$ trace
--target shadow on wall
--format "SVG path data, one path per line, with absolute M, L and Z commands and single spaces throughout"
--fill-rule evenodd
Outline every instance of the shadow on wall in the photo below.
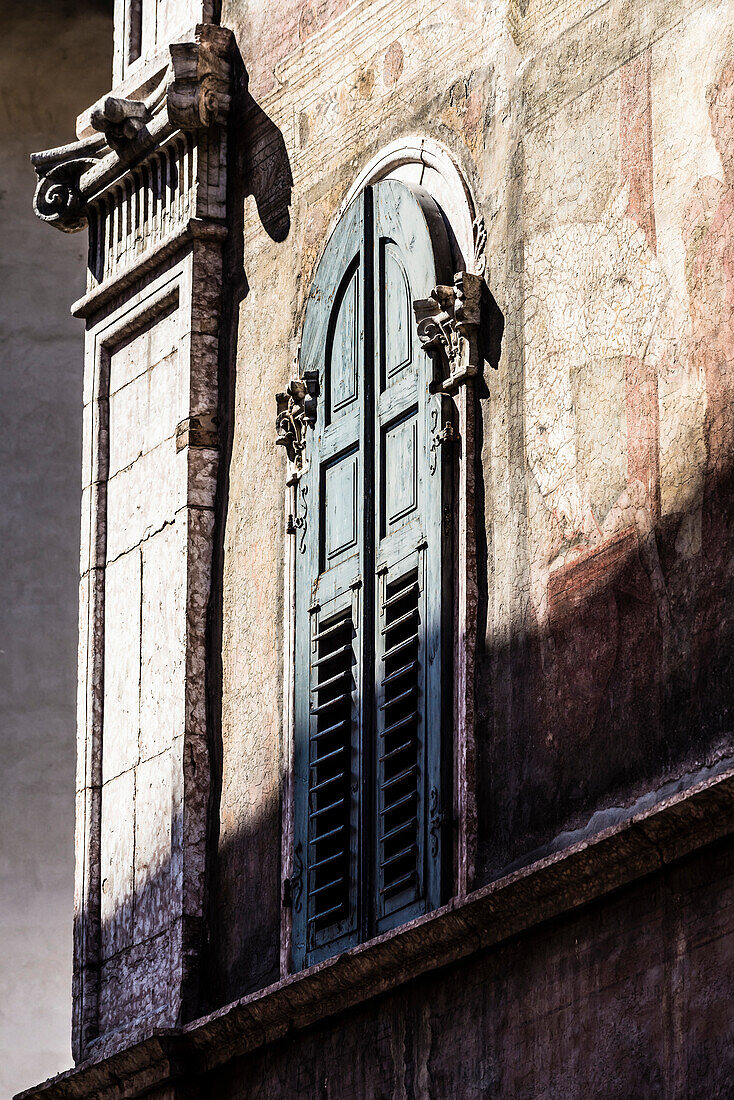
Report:
M 222 659 L 224 550 L 229 501 L 233 442 L 240 305 L 250 292 L 245 269 L 244 219 L 246 199 L 254 197 L 263 229 L 276 244 L 286 241 L 291 227 L 290 209 L 293 181 L 289 158 L 282 134 L 248 92 L 248 76 L 238 49 L 233 60 L 234 91 L 228 142 L 228 205 L 230 228 L 224 256 L 224 296 L 219 348 L 219 381 L 222 458 L 217 496 L 212 573 L 212 592 L 208 615 L 208 727 L 212 732 L 212 777 L 209 811 L 209 928 L 206 955 L 207 986 L 202 991 L 202 1003 L 211 1007 L 277 980 L 279 973 L 279 936 L 281 892 L 280 849 L 280 805 L 259 806 L 250 829 L 240 831 L 221 845 L 219 816 L 222 786 Z M 252 905 L 243 904 L 243 898 L 251 899 Z
M 239 76 L 238 83 L 242 96 L 240 112 L 236 112 L 242 136 L 239 142 L 232 162 L 235 166 L 235 185 L 240 193 L 238 197 L 254 196 L 262 226 L 275 243 L 286 241 L 291 225 L 289 210 L 293 185 L 293 178 L 285 142 L 280 131 L 247 91 L 247 75 L 240 57 L 238 66 Z M 233 208 L 239 212 L 241 201 Z
M 108 904 L 105 917 L 94 927 L 98 907 L 93 900 L 88 910 L 74 915 L 74 940 L 78 946 L 85 940 L 87 951 L 84 971 L 75 975 L 76 1026 L 83 1028 L 83 1041 L 76 1045 L 76 1061 L 109 1054 L 149 1036 L 154 1030 L 176 1027 L 253 990 L 262 989 L 279 978 L 281 892 L 280 869 L 280 806 L 260 805 L 250 827 L 238 830 L 213 856 L 212 918 L 206 931 L 197 916 L 181 917 L 180 859 L 159 858 L 172 836 L 182 836 L 181 817 L 172 822 L 164 806 L 158 811 L 159 836 L 148 837 L 150 852 L 116 850 L 117 864 L 102 877 L 101 890 L 106 895 L 128 880 L 130 887 Z M 120 866 L 126 853 L 134 864 L 128 876 Z M 181 994 L 181 1011 L 175 1011 Z
M 705 177 L 681 198 L 679 236 L 687 301 L 680 301 L 658 252 L 651 148 L 627 130 L 652 123 L 650 53 L 631 61 L 620 74 L 621 102 L 630 108 L 621 121 L 621 178 L 596 220 L 546 224 L 525 241 L 519 223 L 513 245 L 522 262 L 507 361 L 513 396 L 510 412 L 514 477 L 523 472 L 510 497 L 518 503 L 516 614 L 503 639 L 489 612 L 497 578 L 489 577 L 480 609 L 485 646 L 478 678 L 480 781 L 480 880 L 487 881 L 526 853 L 548 844 L 559 831 L 581 828 L 597 808 L 630 803 L 667 779 L 719 765 L 734 754 L 734 430 L 730 413 L 734 392 L 734 322 L 730 304 L 734 231 L 734 60 L 724 61 L 706 95 L 712 140 L 722 168 L 722 178 Z M 522 193 L 525 165 L 519 152 L 514 176 Z M 486 546 L 482 578 L 494 551 Z

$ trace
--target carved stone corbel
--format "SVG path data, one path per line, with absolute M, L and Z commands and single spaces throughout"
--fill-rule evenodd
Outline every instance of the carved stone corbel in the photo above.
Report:
M 289 481 L 297 480 L 304 471 L 304 453 L 306 445 L 306 427 L 313 427 L 316 421 L 318 389 L 318 373 L 310 370 L 301 378 L 294 378 L 288 385 L 285 392 L 276 394 L 276 445 L 285 447 L 287 456 L 291 467 Z
M 422 347 L 434 360 L 436 371 L 432 389 L 434 393 L 453 394 L 468 379 L 481 372 L 482 362 L 479 338 L 482 308 L 484 259 L 483 254 L 486 238 L 483 220 L 479 219 L 474 225 L 475 245 L 473 272 L 458 272 L 454 277 L 453 287 L 440 285 L 434 288 L 429 298 L 414 301 L 413 306 L 418 328 L 418 334 Z
M 107 96 L 101 105 L 91 111 L 91 123 L 94 129 L 106 135 L 108 143 L 113 150 L 120 151 L 134 139 L 152 116 L 152 111 L 144 101 L 125 99 L 113 96 Z
M 39 180 L 34 201 L 34 210 L 39 217 L 65 232 L 75 232 L 87 226 L 90 207 L 109 186 L 159 148 L 178 131 L 195 132 L 217 125 L 225 125 L 230 103 L 231 64 L 229 59 L 233 36 L 229 29 L 207 24 L 196 26 L 193 41 L 170 44 L 168 61 L 161 57 L 161 79 L 146 100 L 128 99 L 110 94 L 92 108 L 88 123 L 99 133 L 65 146 L 31 155 L 31 160 Z
M 173 44 L 169 46 L 173 78 L 168 91 L 168 111 L 171 121 L 182 129 L 191 130 L 206 128 L 214 124 L 225 125 L 230 105 L 230 66 L 228 58 L 231 41 L 231 32 L 222 28 L 207 26 L 207 34 L 204 38 L 200 32 L 204 28 L 198 27 L 194 42 Z

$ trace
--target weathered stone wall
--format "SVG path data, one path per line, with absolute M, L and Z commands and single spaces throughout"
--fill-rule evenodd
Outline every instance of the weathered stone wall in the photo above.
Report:
M 3 945 L 0 966 L 0 1095 L 5 1096 L 69 1064 L 72 954 L 75 707 L 83 332 L 68 312 L 71 298 L 84 289 L 85 238 L 53 235 L 35 218 L 28 201 L 34 180 L 29 153 L 56 144 L 59 133 L 73 133 L 74 116 L 106 88 L 111 70 L 111 9 L 101 0 L 37 0 L 27 5 L 1 0 L 0 7 L 0 346 L 4 426 L 0 443 L 0 540 L 3 546 L 0 591 L 0 691 L 2 766 L 0 770 L 0 936 Z
M 148 55 L 184 28 L 191 4 L 128 3 L 125 19 L 142 15 L 140 56 L 124 60 L 119 90 L 141 95 L 156 64 L 169 78 L 139 130 L 140 104 L 123 106 L 134 137 L 119 131 L 114 100 L 80 121 L 84 151 L 103 149 L 112 196 L 66 193 L 93 212 L 90 291 L 76 309 L 89 323 L 83 556 L 76 1016 L 77 1096 L 133 1096 L 189 1071 L 210 1095 L 430 1096 L 657 1095 L 724 1094 L 731 1061 L 723 978 L 731 955 L 729 841 L 674 862 L 731 829 L 732 706 L 730 365 L 733 361 L 730 220 L 734 182 L 734 12 L 720 0 L 489 3 L 485 0 L 295 0 L 277 5 L 224 0 L 221 21 L 235 32 L 235 97 L 229 108 L 228 34 L 202 30 L 172 65 Z M 486 280 L 502 320 L 501 352 L 478 387 L 476 468 L 459 476 L 476 487 L 479 585 L 476 693 L 476 758 L 464 760 L 465 859 L 459 902 L 299 976 L 287 978 L 280 843 L 289 808 L 283 696 L 287 688 L 285 469 L 273 439 L 274 397 L 292 375 L 309 285 L 339 210 L 361 172 L 391 142 L 418 148 L 411 171 L 430 187 L 422 138 L 438 143 L 457 166 L 487 227 Z M 165 136 L 192 125 L 200 169 L 134 175 Z M 539 924 L 635 879 L 638 884 L 554 922 Z M 220 280 L 223 200 L 225 118 L 228 238 Z M 633 813 L 672 795 L 657 826 Z M 199 79 L 217 54 L 221 98 Z M 514 876 L 506 872 L 557 848 L 567 852 Z M 203 204 L 173 201 L 188 178 Z M 572 844 L 624 819 L 628 822 L 587 846 Z M 51 160 L 34 163 L 54 199 Z M 168 244 L 163 207 L 181 217 Z M 217 18 L 216 5 L 199 4 L 196 19 Z M 210 1068 L 262 1048 L 212 1077 Z M 276 989 L 230 1004 L 282 978 Z M 71 1095 L 62 1079 L 46 1095 Z
M 563 831 L 595 828 L 595 810 L 617 811 L 665 782 L 720 765 L 732 753 L 730 461 L 734 444 L 727 413 L 732 355 L 729 256 L 732 173 L 734 16 L 729 5 L 708 0 L 641 4 L 520 3 L 296 0 L 278 5 L 224 0 L 221 21 L 233 29 L 249 76 L 232 114 L 229 285 L 233 298 L 229 343 L 231 410 L 227 480 L 221 511 L 222 747 L 218 867 L 212 883 L 212 1001 L 220 1003 L 278 977 L 282 736 L 284 469 L 272 440 L 273 396 L 290 378 L 308 287 L 340 202 L 368 159 L 393 139 L 423 134 L 444 144 L 460 168 L 488 225 L 487 280 L 505 320 L 501 359 L 481 398 L 478 478 L 480 579 L 477 750 L 478 859 L 475 886 L 550 844 L 564 844 Z
M 545 924 L 493 951 L 425 977 L 398 991 L 288 1037 L 203 1079 L 201 1096 L 226 1100 L 302 1097 L 323 1100 L 480 1100 L 582 1100 L 590 1095 L 608 1100 L 728 1097 L 731 1091 L 732 1041 L 728 964 L 734 945 L 732 847 L 730 841 L 699 857 L 564 919 Z

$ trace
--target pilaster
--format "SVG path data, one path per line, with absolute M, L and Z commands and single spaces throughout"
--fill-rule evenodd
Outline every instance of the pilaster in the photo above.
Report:
M 230 84 L 231 32 L 204 22 L 159 50 L 160 42 L 117 72 L 125 81 L 80 117 L 77 142 L 32 156 L 39 180 L 34 203 L 38 217 L 66 233 L 89 229 L 88 291 L 72 310 L 86 321 L 82 498 L 73 1052 L 77 1060 L 105 1056 L 158 1029 L 175 1027 L 196 1011 L 204 917 L 209 760 L 206 697 L 206 632 L 218 463 L 217 388 L 222 245 L 226 235 L 226 131 Z M 135 17 L 135 4 L 126 4 L 123 18 Z

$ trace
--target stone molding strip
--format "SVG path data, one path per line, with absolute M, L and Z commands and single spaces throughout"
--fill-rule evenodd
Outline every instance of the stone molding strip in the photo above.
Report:
M 540 860 L 404 926 L 229 1005 L 182 1028 L 153 1032 L 136 1044 L 107 1058 L 101 1045 L 91 1060 L 17 1096 L 16 1100 L 130 1100 L 153 1088 L 203 1073 L 276 1040 L 396 988 L 421 975 L 490 948 L 507 939 L 660 870 L 700 848 L 734 832 L 734 766 L 572 846 Z
M 147 252 L 135 258 L 134 262 L 120 271 L 114 278 L 97 287 L 74 302 L 69 312 L 76 318 L 88 319 L 103 309 L 121 293 L 152 272 L 158 271 L 165 262 L 173 257 L 193 240 L 204 240 L 223 242 L 228 233 L 227 225 L 191 218 L 184 227 L 174 230 Z

